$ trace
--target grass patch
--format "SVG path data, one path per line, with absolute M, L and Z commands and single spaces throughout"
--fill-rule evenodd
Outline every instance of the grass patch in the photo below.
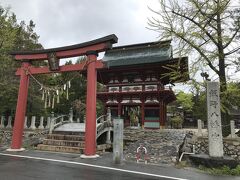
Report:
M 176 162 L 175 167 L 180 169 L 183 168 L 188 167 L 191 165 L 186 161 L 182 161 L 177 163 Z
M 230 167 L 226 166 L 225 166 L 218 168 L 208 168 L 203 166 L 199 166 L 199 169 L 206 172 L 210 174 L 217 175 L 225 175 L 240 176 L 240 166 L 239 164 L 236 168 L 232 169 Z

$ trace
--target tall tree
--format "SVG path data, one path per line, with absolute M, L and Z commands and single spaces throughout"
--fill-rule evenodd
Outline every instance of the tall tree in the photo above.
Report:
M 24 21 L 18 23 L 17 20 L 16 15 L 9 10 L 9 8 L 4 8 L 0 6 L 0 83 L 0 113 L 7 115 L 14 115 L 16 105 L 19 80 L 15 75 L 16 68 L 21 64 L 16 63 L 13 59 L 8 53 L 14 50 L 21 50 L 38 49 L 43 47 L 38 42 L 38 37 L 34 30 L 35 24 L 31 20 L 27 26 Z
M 152 29 L 159 32 L 162 39 L 167 39 L 172 38 L 178 46 L 175 53 L 181 56 L 193 54 L 194 59 L 191 68 L 193 70 L 199 70 L 199 67 L 210 69 L 213 73 L 217 75 L 220 83 L 220 89 L 222 96 L 227 89 L 227 82 L 226 67 L 236 64 L 236 59 L 233 55 L 240 51 L 239 43 L 240 31 L 240 22 L 239 9 L 238 11 L 239 4 L 236 5 L 237 2 L 229 0 L 184 0 L 180 1 L 176 0 L 159 0 L 160 8 L 159 10 L 151 10 L 157 15 L 149 20 L 149 24 Z M 224 123 L 227 123 L 227 109 L 225 108 L 222 112 L 222 118 Z M 224 101 L 223 101 L 223 108 L 225 103 Z

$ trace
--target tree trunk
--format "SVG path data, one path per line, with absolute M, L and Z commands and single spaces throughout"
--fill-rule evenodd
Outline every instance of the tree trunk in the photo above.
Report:
M 221 18 L 220 14 L 218 14 L 217 17 L 217 27 L 218 43 L 218 47 L 217 45 L 218 51 L 219 67 L 219 71 L 218 76 L 219 74 L 220 88 L 220 92 L 221 106 L 224 108 L 221 108 L 221 113 L 222 129 L 222 133 L 224 137 L 228 136 L 230 133 L 230 122 L 228 110 L 228 103 L 226 102 L 227 98 L 225 97 L 224 97 L 227 90 L 227 86 L 225 68 L 225 59 L 223 43 L 222 35 Z M 218 0 L 218 10 L 220 7 L 220 5 Z
M 228 136 L 230 133 L 230 119 L 229 119 L 230 117 L 228 111 L 228 103 L 226 102 L 227 98 L 223 96 L 227 95 L 226 94 L 225 92 L 227 91 L 227 87 L 226 80 L 225 72 L 224 70 L 224 74 L 220 74 L 219 76 L 220 82 L 220 92 L 221 106 L 225 108 L 221 108 L 221 114 L 222 128 L 222 132 L 224 137 Z

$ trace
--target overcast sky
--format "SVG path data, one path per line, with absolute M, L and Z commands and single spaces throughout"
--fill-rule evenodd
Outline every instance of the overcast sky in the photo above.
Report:
M 19 21 L 23 20 L 28 21 L 32 19 L 36 24 L 35 30 L 40 37 L 39 41 L 43 44 L 44 48 L 50 48 L 75 44 L 91 40 L 111 34 L 116 34 L 119 39 L 118 45 L 131 44 L 158 40 L 158 34 L 155 32 L 147 29 L 147 18 L 152 16 L 148 6 L 155 8 L 158 3 L 158 0 L 1 0 L 0 4 L 4 7 L 10 6 L 12 11 L 16 14 Z
M 0 4 L 4 7 L 11 6 L 11 11 L 15 13 L 19 22 L 23 20 L 27 22 L 32 19 L 36 25 L 35 30 L 40 37 L 39 42 L 46 48 L 51 48 L 65 46 L 80 43 L 98 38 L 111 34 L 116 34 L 118 38 L 118 43 L 114 46 L 147 42 L 155 41 L 159 40 L 159 34 L 151 30 L 147 29 L 147 19 L 154 15 L 148 8 L 158 9 L 158 0 L 1 0 Z M 181 85 L 180 89 L 185 90 Z M 179 86 L 174 87 L 179 89 Z M 65 62 L 64 59 L 61 64 Z M 98 57 L 101 58 L 102 54 Z

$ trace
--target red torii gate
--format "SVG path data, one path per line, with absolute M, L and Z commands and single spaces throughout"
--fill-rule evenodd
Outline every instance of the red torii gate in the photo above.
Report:
M 39 74 L 58 73 L 74 71 L 84 71 L 86 66 L 87 70 L 87 86 L 86 109 L 85 146 L 84 154 L 88 157 L 95 157 L 96 153 L 96 84 L 97 80 L 96 71 L 104 67 L 104 65 L 101 60 L 97 60 L 98 53 L 105 51 L 111 48 L 113 43 L 117 43 L 118 37 L 114 34 L 87 42 L 70 46 L 48 49 L 29 51 L 12 52 L 11 55 L 13 55 L 16 60 L 21 62 L 22 66 L 17 70 L 16 75 L 20 76 L 20 83 L 14 124 L 11 148 L 11 151 L 22 151 L 22 137 L 24 124 L 24 120 L 26 111 L 27 100 L 29 81 L 29 74 Z M 59 60 L 62 58 L 67 58 L 72 57 L 81 56 L 86 55 L 88 60 L 88 64 L 82 63 L 73 65 L 69 65 L 59 66 Z M 31 65 L 31 61 L 38 61 L 40 60 L 48 60 L 49 64 L 49 67 L 35 67 Z

